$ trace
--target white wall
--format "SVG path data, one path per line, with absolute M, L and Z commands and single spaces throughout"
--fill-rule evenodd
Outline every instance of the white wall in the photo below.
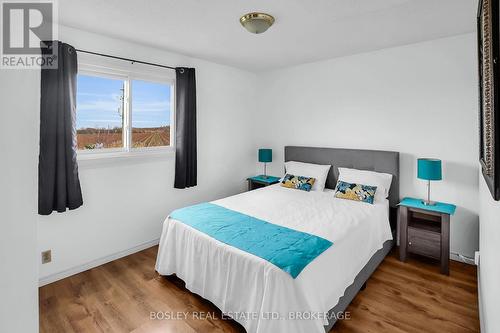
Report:
M 79 209 L 61 214 L 54 213 L 46 217 L 39 217 L 39 250 L 52 249 L 52 263 L 40 265 L 40 278 L 48 282 L 56 274 L 93 261 L 159 239 L 163 219 L 174 209 L 197 202 L 206 201 L 234 194 L 245 190 L 245 180 L 255 169 L 256 153 L 253 142 L 253 131 L 248 128 L 254 118 L 255 107 L 256 75 L 245 71 L 158 50 L 143 46 L 63 27 L 59 31 L 60 39 L 77 48 L 170 65 L 192 66 L 196 68 L 197 82 L 198 170 L 198 186 L 187 190 L 177 190 L 173 188 L 174 172 L 174 156 L 170 155 L 160 158 L 129 159 L 94 163 L 87 161 L 80 163 L 80 177 L 85 205 Z
M 39 100 L 39 72 L 32 70 L 0 70 L 0 151 L 2 155 L 0 165 L 0 328 L 0 332 L 38 332 L 38 283 L 37 279 L 38 267 L 36 228 L 38 144 Z
M 472 257 L 478 245 L 477 114 L 476 44 L 474 35 L 468 34 L 459 36 L 303 65 L 262 74 L 259 78 L 258 98 L 260 115 L 258 145 L 274 148 L 276 161 L 270 165 L 271 173 L 280 174 L 283 169 L 283 146 L 288 145 L 302 145 L 332 147 L 361 148 L 400 151 L 401 196 L 425 197 L 427 184 L 416 179 L 416 157 L 435 157 L 443 160 L 444 181 L 432 183 L 432 199 L 456 204 L 458 208 L 451 222 L 451 251 Z
M 480 175 L 479 197 L 480 205 L 480 260 L 479 271 L 481 318 L 481 322 L 484 329 L 484 333 L 489 333 L 500 332 L 500 317 L 498 316 L 500 304 L 500 263 L 499 259 L 500 251 L 500 201 L 494 201 L 481 174 Z

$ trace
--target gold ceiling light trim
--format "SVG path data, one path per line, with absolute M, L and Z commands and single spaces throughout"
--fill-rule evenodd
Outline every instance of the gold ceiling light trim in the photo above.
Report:
M 275 19 L 272 15 L 264 13 L 257 12 L 254 12 L 243 15 L 240 19 L 240 22 L 245 29 L 252 33 L 259 34 L 264 32 L 271 26 L 272 26 L 275 21 Z

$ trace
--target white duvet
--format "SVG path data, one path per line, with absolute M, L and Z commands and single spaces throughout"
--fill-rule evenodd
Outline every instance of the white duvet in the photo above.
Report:
M 184 281 L 189 290 L 209 300 L 245 327 L 248 332 L 324 332 L 323 325 L 328 324 L 324 314 L 336 305 L 346 289 L 377 250 L 381 249 L 385 241 L 392 239 L 388 215 L 388 201 L 375 205 L 334 198 L 332 191 L 318 192 L 307 192 L 274 185 L 215 201 L 213 203 L 272 223 L 319 236 L 332 241 L 333 245 L 314 260 L 294 279 L 287 273 L 265 260 L 220 242 L 176 220 L 168 218 L 164 222 L 156 266 L 156 270 L 163 275 L 175 274 Z

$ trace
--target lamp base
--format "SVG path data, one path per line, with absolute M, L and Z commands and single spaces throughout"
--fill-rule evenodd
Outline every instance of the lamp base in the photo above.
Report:
M 422 204 L 426 205 L 427 206 L 435 206 L 436 204 L 436 202 L 435 201 L 423 200 L 422 199 Z

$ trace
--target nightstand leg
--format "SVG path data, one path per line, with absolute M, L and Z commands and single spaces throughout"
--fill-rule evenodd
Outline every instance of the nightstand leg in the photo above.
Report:
M 449 241 L 450 225 L 450 216 L 447 214 L 442 214 L 441 217 L 441 273 L 444 274 L 449 275 L 449 247 L 450 239 Z
M 399 215 L 400 247 L 399 245 L 400 259 L 402 262 L 406 261 L 407 253 L 408 239 L 408 208 L 400 205 L 399 210 Z

